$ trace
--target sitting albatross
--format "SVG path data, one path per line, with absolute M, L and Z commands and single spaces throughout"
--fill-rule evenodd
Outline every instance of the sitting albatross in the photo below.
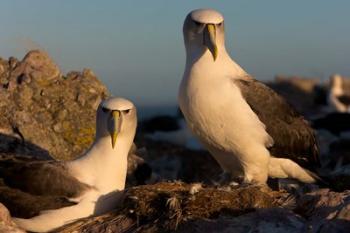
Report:
M 199 9 L 189 13 L 184 22 L 183 30 L 186 53 L 186 65 L 178 96 L 179 104 L 189 127 L 214 157 L 225 172 L 230 174 L 232 178 L 239 178 L 245 182 L 262 184 L 266 183 L 268 176 L 276 178 L 293 178 L 306 183 L 316 182 L 317 176 L 309 170 L 318 164 L 318 149 L 313 130 L 309 126 L 305 119 L 300 115 L 280 96 L 264 84 L 254 79 L 232 60 L 225 48 L 224 25 L 224 17 L 218 12 L 211 9 Z
M 0 162 L 0 176 L 8 188 L 13 188 L 17 191 L 17 195 L 22 193 L 29 200 L 31 196 L 60 196 L 68 199 L 70 202 L 67 201 L 62 203 L 62 208 L 42 211 L 39 215 L 28 219 L 20 218 L 13 218 L 18 225 L 26 230 L 36 232 L 45 232 L 54 229 L 79 218 L 86 217 L 95 214 L 100 214 L 108 211 L 114 208 L 119 199 L 120 191 L 124 189 L 125 185 L 127 170 L 127 159 L 128 153 L 132 145 L 135 134 L 137 123 L 136 109 L 132 102 L 122 98 L 113 97 L 101 102 L 97 110 L 96 123 L 96 132 L 95 141 L 87 152 L 80 157 L 74 160 L 65 162 L 61 161 L 45 161 L 21 163 L 15 163 L 10 160 Z

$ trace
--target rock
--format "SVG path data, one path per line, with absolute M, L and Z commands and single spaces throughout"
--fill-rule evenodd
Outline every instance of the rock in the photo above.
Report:
M 23 59 L 21 63 L 24 67 L 24 73 L 25 75 L 29 75 L 34 79 L 39 82 L 45 82 L 50 81 L 61 76 L 60 71 L 57 65 L 51 60 L 46 52 L 41 51 L 37 50 L 33 50 L 28 53 L 27 54 Z
M 3 71 L 3 76 L 6 72 L 10 75 L 2 79 L 9 80 L 6 88 L 0 91 L 1 102 L 0 107 L 0 132 L 9 132 L 9 134 L 2 135 L 2 137 L 10 137 L 14 134 L 20 135 L 20 140 L 7 140 L 11 145 L 0 144 L 0 151 L 6 152 L 6 148 L 11 148 L 11 152 L 23 154 L 22 153 L 26 143 L 34 144 L 45 152 L 46 156 L 50 155 L 58 159 L 70 159 L 80 155 L 89 147 L 93 140 L 95 131 L 95 116 L 97 107 L 100 101 L 110 95 L 107 88 L 100 82 L 91 70 L 86 69 L 82 72 L 72 72 L 63 77 L 58 67 L 49 57 L 46 53 L 38 50 L 31 51 L 20 61 L 12 57 L 8 61 L 0 62 L 3 68 L 8 70 Z M 9 63 L 8 67 L 2 64 Z M 25 148 L 26 153 L 30 152 Z
M 142 156 L 151 166 L 153 171 L 158 175 L 161 180 L 180 180 L 191 183 L 196 182 L 203 182 L 206 184 L 215 184 L 220 178 L 220 174 L 222 173 L 222 169 L 211 155 L 206 151 L 194 151 L 181 146 L 176 145 L 166 142 L 156 142 L 139 134 L 135 141 L 138 146 L 147 148 L 147 154 Z
M 147 133 L 153 133 L 157 131 L 173 131 L 181 129 L 177 117 L 165 115 L 160 115 L 162 116 L 157 116 L 147 120 L 140 122 L 139 129 L 137 130 Z
M 31 82 L 31 77 L 27 75 L 23 74 L 24 75 L 18 76 L 17 81 L 18 84 L 22 84 L 20 83 L 24 82 L 28 84 Z
M 341 193 L 331 191 L 328 189 L 321 189 L 302 196 L 298 201 L 296 211 L 309 220 L 309 224 L 312 228 L 312 232 L 347 232 L 350 228 L 350 191 L 346 191 Z
M 2 75 L 5 70 L 4 66 L 0 63 L 0 77 Z
M 84 68 L 82 72 L 83 76 L 87 77 L 91 76 L 92 77 L 96 77 L 96 76 L 92 70 L 87 68 Z
M 53 126 L 53 129 L 54 131 L 60 133 L 58 132 L 62 132 L 62 127 L 60 122 L 59 122 Z
M 302 114 L 307 115 L 313 114 L 315 109 L 317 111 L 318 106 L 314 103 L 317 97 L 314 91 L 317 86 L 321 81 L 317 78 L 305 78 L 294 76 L 290 77 L 280 76 L 276 76 L 275 81 L 266 84 L 282 96 Z
M 78 103 L 82 106 L 84 106 L 86 102 L 85 97 L 85 96 L 78 93 L 78 94 L 76 99 Z
M 61 121 L 65 119 L 67 117 L 68 113 L 69 112 L 65 109 L 62 109 L 61 111 L 60 109 L 57 115 L 57 120 Z
M 190 222 L 181 226 L 177 232 L 185 233 L 197 233 L 209 233 L 233 232 L 237 233 L 256 232 L 293 233 L 302 233 L 307 232 L 308 229 L 305 223 L 305 220 L 300 217 L 296 215 L 292 212 L 285 209 L 279 208 L 271 208 L 267 209 L 260 209 L 254 212 L 243 215 L 236 218 L 233 218 L 229 216 L 221 216 L 217 219 L 202 219 Z
M 15 69 L 19 61 L 18 62 L 17 58 L 13 57 L 10 57 L 8 61 L 8 63 L 10 67 L 12 70 Z
M 148 183 L 153 182 L 152 178 L 154 178 L 151 176 L 154 176 L 152 169 L 149 165 L 143 158 L 147 156 L 147 149 L 143 148 L 138 149 L 134 143 L 133 145 L 129 152 L 128 159 L 127 179 L 126 183 L 126 187 L 129 187 L 137 185 L 142 185 Z
M 14 222 L 12 220 L 9 212 L 6 207 L 2 204 L 0 202 L 0 233 L 22 233 L 26 232 L 18 228 Z

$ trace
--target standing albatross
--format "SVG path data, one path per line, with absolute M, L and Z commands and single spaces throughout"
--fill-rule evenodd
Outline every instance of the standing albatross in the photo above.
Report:
M 178 96 L 179 104 L 189 127 L 213 156 L 225 172 L 230 174 L 232 178 L 238 178 L 249 183 L 266 183 L 268 176 L 276 178 L 293 178 L 303 182 L 310 183 L 315 182 L 317 178 L 309 169 L 318 165 L 318 149 L 314 133 L 304 118 L 300 115 L 280 96 L 264 84 L 254 79 L 232 60 L 225 48 L 224 25 L 224 18 L 219 12 L 209 9 L 199 9 L 189 13 L 184 22 L 183 30 L 186 53 L 186 65 Z
M 28 231 L 39 232 L 45 232 L 56 228 L 79 218 L 86 217 L 95 214 L 100 214 L 108 211 L 114 208 L 119 199 L 120 191 L 124 189 L 125 185 L 127 170 L 127 161 L 128 153 L 132 145 L 135 134 L 137 123 L 136 109 L 132 102 L 122 98 L 113 97 L 101 102 L 97 110 L 96 123 L 96 134 L 94 142 L 88 151 L 80 157 L 74 160 L 66 162 L 60 161 L 46 161 L 23 163 L 16 163 L 11 160 L 3 161 L 0 165 L 0 175 L 7 187 L 5 191 L 13 188 L 16 192 L 13 196 L 18 199 L 31 200 L 33 196 L 60 196 L 68 199 L 70 201 L 61 201 L 64 207 L 60 208 L 42 211 L 39 215 L 28 219 L 20 218 L 14 218 L 14 221 L 21 227 Z M 2 187 L 2 195 L 6 195 Z

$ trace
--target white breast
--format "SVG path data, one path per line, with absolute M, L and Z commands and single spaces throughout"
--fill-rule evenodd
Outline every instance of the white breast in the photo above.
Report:
M 234 79 L 246 75 L 244 71 L 226 55 L 214 62 L 208 57 L 203 57 L 199 60 L 191 64 L 187 64 L 184 76 L 181 84 L 178 98 L 180 107 L 186 119 L 188 125 L 191 130 L 211 153 L 218 162 L 225 172 L 229 172 L 235 176 L 243 174 L 246 181 L 249 182 L 253 180 L 259 183 L 266 183 L 270 155 L 264 144 L 269 140 L 269 136 L 265 130 L 265 126 L 243 98 L 239 88 L 234 83 Z
M 239 89 L 233 82 L 230 76 L 220 76 L 220 74 L 208 74 L 199 76 L 194 73 L 188 79 L 184 79 L 181 87 L 179 99 L 180 107 L 184 113 L 189 126 L 195 135 L 197 135 L 203 143 L 227 150 L 233 151 L 237 153 L 245 147 L 258 142 L 263 144 L 267 137 L 264 126 L 243 98 Z

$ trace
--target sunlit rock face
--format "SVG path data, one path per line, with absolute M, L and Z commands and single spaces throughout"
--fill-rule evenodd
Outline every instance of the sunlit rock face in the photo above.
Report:
M 12 57 L 7 60 L 0 59 L 0 139 L 0 152 L 14 152 L 18 154 L 28 154 L 45 157 L 49 154 L 58 159 L 68 159 L 80 154 L 91 144 L 95 131 L 95 112 L 100 101 L 109 95 L 107 88 L 102 84 L 91 70 L 85 69 L 81 72 L 70 72 L 63 76 L 58 67 L 45 52 L 36 50 L 30 52 L 20 61 Z

